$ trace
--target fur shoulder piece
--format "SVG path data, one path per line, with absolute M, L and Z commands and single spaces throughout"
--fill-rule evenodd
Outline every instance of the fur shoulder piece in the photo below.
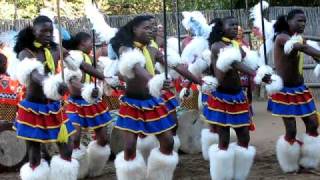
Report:
M 219 54 L 218 59 L 216 63 L 216 67 L 223 72 L 226 72 L 232 68 L 231 65 L 235 62 L 240 62 L 241 60 L 241 53 L 239 48 L 230 47 L 226 47 L 226 48 L 221 49 Z
M 303 41 L 303 39 L 301 35 L 294 35 L 290 38 L 291 39 L 287 41 L 284 46 L 284 50 L 285 54 L 290 54 L 292 52 L 294 45 L 294 44 L 298 43 L 302 43 Z
M 75 71 L 76 70 L 80 68 L 80 66 L 84 60 L 83 53 L 81 51 L 77 50 L 71 50 L 70 52 L 69 50 L 69 55 L 64 59 L 64 63 L 65 62 L 67 67 L 70 69 Z
M 119 66 L 119 70 L 120 74 L 131 79 L 132 78 L 134 78 L 134 74 L 133 69 L 136 64 L 140 64 L 143 68 L 145 65 L 145 58 L 141 51 L 136 48 L 132 49 L 129 49 L 125 52 L 121 54 L 120 59 Z
M 44 74 L 44 67 L 42 63 L 34 58 L 30 59 L 29 58 L 25 58 L 25 59 L 18 63 L 17 67 L 16 68 L 16 77 L 17 79 L 21 84 L 26 85 L 29 83 L 31 73 L 35 70 L 37 70 L 40 74 Z

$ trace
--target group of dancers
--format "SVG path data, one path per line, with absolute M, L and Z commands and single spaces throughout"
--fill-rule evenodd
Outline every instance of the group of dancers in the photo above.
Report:
M 162 27 L 156 24 L 154 15 L 141 15 L 134 18 L 116 32 L 98 56 L 100 68 L 94 68 L 94 62 L 91 56 L 93 47 L 92 38 L 88 33 L 81 32 L 65 42 L 61 58 L 58 45 L 53 41 L 53 21 L 45 16 L 39 16 L 34 19 L 32 26 L 25 28 L 18 33 L 14 50 L 20 62 L 16 66 L 16 78 L 26 88 L 24 99 L 19 102 L 17 114 L 14 125 L 18 137 L 27 141 L 29 162 L 23 165 L 20 170 L 20 178 L 26 180 L 66 179 L 74 180 L 78 178 L 93 177 L 101 175 L 111 152 L 105 128 L 112 122 L 106 103 L 102 100 L 102 96 L 109 96 L 110 92 L 125 84 L 123 95 L 119 98 L 120 106 L 117 119 L 114 126 L 122 132 L 123 151 L 117 154 L 114 162 L 118 180 L 166 179 L 172 179 L 179 160 L 177 151 L 180 143 L 176 134 L 177 124 L 176 108 L 179 104 L 171 82 L 181 79 L 187 79 L 188 83 L 181 97 L 187 96 L 192 83 L 199 87 L 203 115 L 210 129 L 202 129 L 201 136 L 203 158 L 210 161 L 210 174 L 212 179 L 247 179 L 257 150 L 250 143 L 251 115 L 248 98 L 242 88 L 239 72 L 251 76 L 256 84 L 265 83 L 269 93 L 268 110 L 274 115 L 282 118 L 286 129 L 285 135 L 280 137 L 276 145 L 276 155 L 281 168 L 285 173 L 298 172 L 301 168 L 316 169 L 320 162 L 320 138 L 317 130 L 318 122 L 314 100 L 304 81 L 300 63 L 304 54 L 311 56 L 316 62 L 320 62 L 320 51 L 306 43 L 302 36 L 307 21 L 303 10 L 293 9 L 286 15 L 279 17 L 273 26 L 274 32 L 273 43 L 275 70 L 261 62 L 262 55 L 250 50 L 237 41 L 238 31 L 238 23 L 236 18 L 231 16 L 215 19 L 208 25 L 202 16 L 195 16 L 198 12 L 185 15 L 184 25 L 194 36 L 180 56 L 174 39 L 168 40 L 167 49 L 167 57 L 164 57 L 163 38 L 157 38 Z M 52 157 L 49 163 L 41 157 L 41 143 L 57 143 L 60 154 Z M 93 130 L 96 138 L 86 147 L 81 144 L 81 133 L 85 129 Z M 295 118 L 302 118 L 306 126 L 306 132 L 301 137 L 297 137 Z M 230 127 L 236 131 L 237 142 L 230 144 Z M 167 58 L 168 74 L 165 73 L 165 58 Z M 7 58 L 0 56 L 2 67 Z

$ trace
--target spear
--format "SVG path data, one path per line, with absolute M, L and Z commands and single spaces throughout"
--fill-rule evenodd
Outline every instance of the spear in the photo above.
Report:
M 60 0 L 57 0 L 57 8 L 58 24 L 59 40 L 59 52 L 61 67 L 61 71 L 62 79 L 64 82 L 64 71 L 63 54 L 62 39 L 61 26 L 61 22 L 60 7 Z
M 96 50 L 95 41 L 96 37 L 95 34 L 95 30 L 96 29 L 92 28 L 92 33 L 93 41 L 92 39 L 93 47 L 93 66 L 96 70 Z M 97 86 L 97 81 L 95 77 L 94 79 L 94 85 L 96 89 Z M 92 0 L 92 4 L 93 6 L 95 5 L 95 1 L 93 0 Z
M 263 13 L 263 0 L 260 0 L 260 4 L 261 18 L 262 28 L 263 44 L 264 55 L 265 61 L 266 66 L 268 63 L 266 46 L 265 30 L 265 27 Z
M 176 0 L 176 4 L 175 2 L 176 8 L 176 17 L 177 21 L 176 19 L 177 25 L 177 30 L 178 46 L 178 50 L 180 56 L 182 52 L 181 46 L 180 42 L 181 44 L 180 35 L 180 22 L 179 13 L 180 15 L 179 6 L 179 0 Z
M 167 17 L 166 13 L 167 15 L 166 8 L 166 0 L 163 0 L 163 14 L 164 18 L 163 16 L 164 20 L 164 58 L 165 74 L 165 78 L 168 79 L 168 69 L 167 54 L 167 20 L 166 15 Z

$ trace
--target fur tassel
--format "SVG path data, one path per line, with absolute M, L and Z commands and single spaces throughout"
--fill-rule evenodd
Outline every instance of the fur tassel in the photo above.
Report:
M 121 54 L 120 58 L 119 67 L 119 72 L 124 76 L 131 79 L 134 78 L 134 74 L 133 69 L 136 64 L 140 64 L 143 68 L 145 65 L 145 58 L 141 51 L 135 48 L 136 49 L 129 49 L 125 52 Z
M 260 66 L 256 73 L 256 76 L 254 78 L 254 82 L 259 85 L 260 83 L 261 85 L 262 81 L 263 77 L 267 74 L 270 74 L 270 76 L 273 72 L 272 68 L 270 66 L 264 65 L 265 66 Z
M 81 144 L 79 149 L 74 149 L 72 153 L 72 158 L 76 159 L 79 163 L 78 179 L 84 179 L 88 174 L 89 169 L 88 158 L 87 151 L 86 147 Z
M 301 148 L 301 158 L 299 164 L 305 168 L 317 169 L 319 167 L 320 161 L 320 155 L 319 151 L 320 147 L 320 136 L 315 137 L 305 134 L 302 135 L 302 140 L 303 144 Z
M 255 158 L 256 151 L 255 147 L 251 146 L 248 146 L 248 148 L 246 148 L 239 146 L 235 143 L 232 143 L 231 145 L 235 152 L 234 167 L 234 179 L 237 180 L 243 180 L 247 179 L 254 161 L 254 156 Z
M 36 70 L 41 74 L 44 74 L 44 68 L 43 64 L 34 58 L 32 59 L 26 58 L 23 60 L 17 65 L 16 70 L 16 77 L 19 82 L 23 85 L 28 85 L 29 81 L 31 77 L 30 76 L 33 71 Z
M 221 150 L 218 148 L 218 144 L 215 144 L 210 146 L 209 151 L 210 169 L 211 179 L 223 180 L 221 179 L 231 180 L 233 176 L 234 172 L 234 158 L 235 152 L 234 154 L 234 149 L 230 147 L 226 150 Z
M 202 155 L 204 159 L 204 160 L 208 161 L 209 159 L 209 153 L 208 155 L 209 147 L 213 144 L 217 144 L 219 140 L 219 137 L 217 133 L 213 133 L 208 129 L 202 129 L 201 134 L 201 143 Z
M 70 53 L 69 54 L 64 60 L 67 67 L 72 70 L 75 71 L 80 68 L 80 66 L 84 60 L 83 53 L 81 51 L 77 50 L 72 50 L 68 52 Z
M 296 142 L 295 141 L 292 145 L 287 142 L 284 137 L 285 136 L 281 136 L 278 140 L 276 146 L 276 155 L 279 163 L 282 170 L 287 173 L 290 172 L 295 172 L 299 170 L 299 166 L 298 163 L 300 156 L 300 145 Z
M 283 89 L 283 81 L 281 77 L 275 74 L 272 74 L 271 77 L 271 81 L 273 81 L 269 84 L 266 84 L 266 89 L 268 94 L 271 95 L 278 92 L 282 89 Z
M 316 77 L 319 77 L 320 75 L 320 64 L 317 64 L 313 72 Z
M 60 155 L 54 155 L 51 161 L 50 168 L 51 166 L 50 176 L 49 180 L 55 180 L 59 179 L 68 180 L 77 180 L 77 176 L 79 169 L 79 164 L 77 160 L 73 159 L 70 160 L 72 161 L 68 161 L 61 158 Z
M 165 79 L 165 75 L 163 72 L 162 74 L 158 74 L 154 76 L 153 77 L 153 78 L 149 80 L 148 84 L 149 92 L 152 96 L 156 97 L 160 97 L 161 93 L 162 88 L 163 90 L 163 86 Z
M 201 91 L 204 93 L 206 92 L 210 92 L 215 91 L 218 86 L 218 80 L 214 77 L 210 76 L 206 76 L 202 78 L 203 83 L 201 87 Z
M 291 39 L 287 41 L 284 46 L 284 50 L 285 54 L 290 54 L 292 51 L 294 47 L 294 44 L 298 43 L 302 43 L 303 40 L 301 35 L 294 35 L 290 38 Z
M 95 177 L 99 176 L 103 174 L 103 170 L 107 161 L 108 161 L 109 157 L 111 153 L 111 150 L 108 144 L 104 145 L 106 146 L 101 146 L 96 142 L 98 141 L 91 141 L 88 146 L 87 153 L 88 151 L 88 155 L 89 173 L 89 177 Z
M 127 162 L 124 158 L 124 153 L 123 151 L 118 154 L 117 154 L 116 158 L 114 162 L 116 170 L 117 179 L 120 180 L 144 180 L 146 175 L 146 165 L 142 156 L 140 152 L 138 151 L 137 150 L 135 159 L 128 161 Z
M 57 74 L 55 75 L 50 75 L 42 82 L 43 84 L 43 89 L 44 93 L 48 99 L 55 100 L 59 100 L 63 97 L 59 94 L 58 89 L 59 91 L 59 86 L 63 83 L 62 79 L 61 74 Z
M 241 62 L 241 53 L 239 49 L 237 48 L 229 47 L 227 47 L 222 49 L 221 48 L 218 59 L 216 63 L 216 67 L 223 72 L 227 72 L 229 70 L 233 68 L 231 67 L 234 62 Z
M 83 87 L 82 86 L 82 90 L 81 95 L 83 99 L 89 103 L 93 104 L 99 99 L 102 97 L 102 88 L 98 86 L 97 87 L 99 90 L 98 96 L 99 97 L 95 98 L 92 97 L 92 93 L 95 87 L 93 83 L 85 83 Z

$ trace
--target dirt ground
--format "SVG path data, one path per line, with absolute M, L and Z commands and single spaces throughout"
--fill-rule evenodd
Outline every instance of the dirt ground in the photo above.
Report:
M 320 180 L 320 176 L 313 174 L 290 174 L 290 175 L 282 173 L 276 159 L 275 152 L 275 142 L 280 135 L 284 133 L 284 128 L 281 120 L 270 115 L 266 110 L 266 102 L 254 102 L 255 119 L 254 120 L 256 124 L 256 131 L 251 134 L 251 142 L 257 149 L 257 153 L 252 170 L 248 179 L 251 180 Z M 209 168 L 209 163 L 203 160 L 201 154 L 192 155 L 180 154 L 180 161 L 176 171 L 174 179 L 179 180 L 205 180 L 210 179 Z M 98 178 L 94 178 L 95 180 L 116 179 L 114 166 L 113 162 L 108 162 L 106 166 L 105 173 L 104 175 Z M 11 172 L 13 173 L 6 173 L 0 174 L 0 180 L 11 180 L 18 179 L 18 173 Z M 304 127 L 302 122 L 298 120 L 298 128 L 300 133 L 304 131 Z

